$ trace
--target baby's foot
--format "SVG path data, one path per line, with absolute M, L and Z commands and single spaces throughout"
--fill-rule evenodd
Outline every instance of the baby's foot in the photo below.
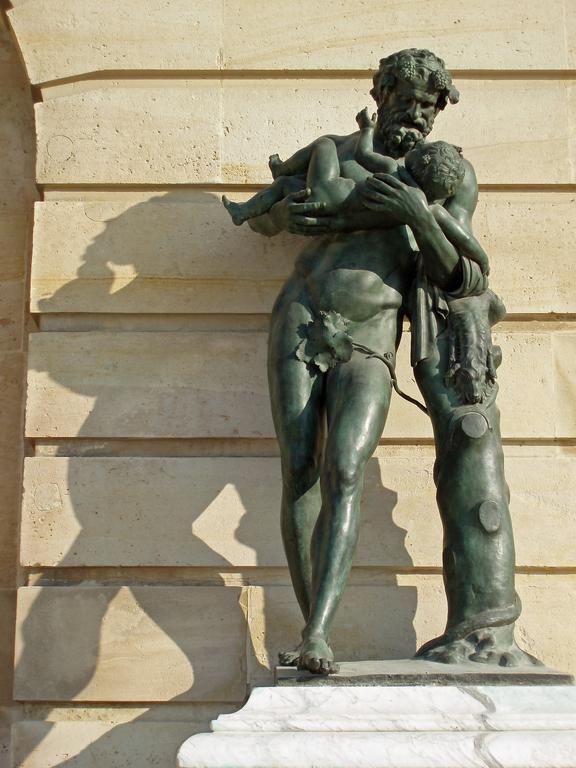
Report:
M 229 213 L 234 223 L 238 226 L 244 223 L 247 219 L 243 212 L 242 208 L 243 208 L 242 204 L 233 202 L 228 199 L 226 195 L 222 195 L 222 201 L 225 207 Z
M 269 167 L 271 172 L 274 179 L 278 178 L 278 176 L 283 175 L 282 172 L 283 161 L 280 158 L 278 154 L 274 154 L 269 157 Z
M 312 637 L 304 639 L 300 647 L 300 654 L 297 663 L 298 670 L 306 670 L 314 674 L 325 675 L 333 674 L 339 671 L 339 666 L 334 663 L 334 656 L 331 649 L 325 640 L 321 637 Z
M 370 118 L 370 115 L 367 106 L 363 110 L 358 113 L 356 117 L 356 121 L 360 129 L 369 128 L 374 128 L 376 123 L 376 118 L 377 116 L 375 112 Z

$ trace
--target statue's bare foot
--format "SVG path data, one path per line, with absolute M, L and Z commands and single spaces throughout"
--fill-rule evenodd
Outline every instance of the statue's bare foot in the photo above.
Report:
M 325 640 L 321 637 L 311 637 L 303 640 L 300 649 L 300 654 L 297 663 L 298 670 L 306 670 L 314 674 L 325 675 L 333 674 L 339 671 L 339 667 L 334 661 L 334 655 L 331 649 Z
M 462 664 L 473 662 L 490 666 L 511 667 L 542 666 L 541 662 L 530 654 L 522 650 L 516 643 L 510 627 L 492 627 L 474 631 L 463 637 L 456 639 L 451 639 L 443 636 L 427 643 L 416 654 L 417 658 L 443 663 L 456 664 Z
M 282 170 L 284 163 L 280 158 L 278 154 L 274 154 L 269 157 L 269 167 L 271 172 L 274 179 L 278 178 L 278 176 L 283 175 Z
M 356 121 L 360 129 L 369 128 L 374 128 L 376 123 L 376 114 L 370 115 L 367 106 L 363 110 L 358 113 L 356 117 Z
M 247 219 L 243 212 L 241 203 L 236 203 L 228 199 L 226 195 L 222 195 L 222 201 L 225 207 L 229 213 L 234 223 L 238 226 L 244 223 Z

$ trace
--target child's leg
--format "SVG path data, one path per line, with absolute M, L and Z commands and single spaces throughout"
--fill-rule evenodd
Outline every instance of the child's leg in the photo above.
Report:
M 227 196 L 223 195 L 222 201 L 236 225 L 240 225 L 249 219 L 262 215 L 268 212 L 274 204 L 278 202 L 289 194 L 293 192 L 299 191 L 305 188 L 305 183 L 302 177 L 297 177 L 293 176 L 287 177 L 282 176 L 278 178 L 268 187 L 258 192 L 251 198 L 247 201 L 243 203 L 236 203 L 229 200 Z
M 336 145 L 334 141 L 328 138 L 322 138 L 317 141 L 309 161 L 307 177 L 307 186 L 312 190 L 325 182 L 340 178 L 340 164 Z
M 311 191 L 310 200 L 322 202 L 334 206 L 338 206 L 350 197 L 356 187 L 353 180 L 341 177 L 340 172 L 340 164 L 336 145 L 334 141 L 328 138 L 322 138 L 317 143 L 309 163 L 307 179 L 307 186 Z
M 269 159 L 269 167 L 275 180 L 280 176 L 304 175 L 307 173 L 309 162 L 317 143 L 324 139 L 318 139 L 307 146 L 296 151 L 291 157 L 284 161 L 281 160 L 277 154 L 271 155 Z

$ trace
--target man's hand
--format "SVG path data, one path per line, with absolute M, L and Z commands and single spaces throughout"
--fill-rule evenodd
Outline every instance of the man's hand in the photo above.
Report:
M 327 203 L 319 202 L 305 202 L 312 192 L 309 188 L 288 195 L 273 206 L 269 213 L 275 226 L 280 230 L 307 236 L 315 236 L 327 234 L 336 231 L 342 231 L 345 227 L 345 220 L 328 209 Z
M 394 176 L 387 174 L 377 174 L 368 178 L 359 191 L 364 206 L 370 210 L 387 214 L 395 219 L 398 224 L 415 225 L 430 216 L 429 208 L 425 195 L 421 189 L 406 184 Z

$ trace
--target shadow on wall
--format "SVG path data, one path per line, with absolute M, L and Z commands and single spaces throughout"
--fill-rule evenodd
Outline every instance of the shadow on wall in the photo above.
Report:
M 273 664 L 276 652 L 297 639 L 301 623 L 296 601 L 284 575 L 271 586 L 253 589 L 247 603 L 239 599 L 239 591 L 225 586 L 196 587 L 189 570 L 176 586 L 86 586 L 81 598 L 72 599 L 63 586 L 39 591 L 20 630 L 22 650 L 16 675 L 33 692 L 37 680 L 46 681 L 61 701 L 82 700 L 93 679 L 102 673 L 97 668 L 104 642 L 113 643 L 120 675 L 125 657 L 127 669 L 143 675 L 134 688 L 158 690 L 159 677 L 173 675 L 164 689 L 170 702 L 242 702 L 247 665 L 250 684 L 267 684 L 272 679 L 267 664 Z M 67 486 L 79 529 L 76 539 L 59 560 L 59 567 L 78 567 L 84 553 L 99 551 L 100 563 L 108 546 L 115 552 L 111 564 L 132 564 L 140 546 L 146 551 L 140 566 L 209 566 L 217 570 L 239 571 L 238 562 L 229 551 L 248 553 L 256 565 L 284 565 L 279 543 L 279 510 L 271 508 L 270 483 L 241 470 L 228 477 L 202 458 L 202 483 L 194 480 L 195 458 L 167 458 L 160 461 L 148 458 L 143 461 L 136 487 L 115 486 L 111 475 L 109 488 L 102 482 L 103 501 L 94 499 L 95 484 L 86 483 L 85 462 L 68 462 Z M 339 658 L 398 658 L 412 655 L 417 648 L 413 622 L 417 600 L 415 587 L 399 586 L 393 574 L 387 586 L 352 586 L 348 590 L 332 636 Z M 76 297 L 86 272 L 100 279 L 92 282 L 91 297 L 97 285 L 103 307 L 131 307 L 130 294 L 142 295 L 139 283 L 154 251 L 161 257 L 164 232 L 155 231 L 143 239 L 139 228 L 149 202 L 137 204 L 106 224 L 104 231 L 90 244 L 76 278 L 41 303 L 41 312 L 48 312 L 53 301 L 60 306 L 67 292 Z M 413 564 L 404 544 L 406 532 L 391 519 L 398 495 L 383 485 L 377 461 L 369 463 L 365 485 L 377 498 L 381 515 L 368 532 L 382 543 L 381 563 L 386 563 L 387 552 L 395 552 L 394 563 L 408 567 Z M 133 722 L 151 722 L 155 715 L 148 713 L 116 726 L 74 755 L 49 765 L 70 768 L 85 768 L 110 747 L 116 756 L 110 766 L 128 766 Z M 88 380 L 80 385 L 61 371 L 47 371 L 49 376 L 71 392 L 94 398 L 93 407 L 77 437 L 92 437 L 102 409 L 109 411 L 114 404 L 101 402 Z M 215 519 L 216 532 L 198 524 L 223 493 L 233 494 L 238 515 Z M 121 638 L 109 638 L 105 619 L 111 609 L 132 612 L 135 626 Z M 139 633 L 157 630 L 167 635 L 157 655 L 140 659 Z M 115 292 L 114 266 L 131 264 L 135 274 L 133 281 Z M 28 755 L 48 737 L 53 724 L 47 722 L 29 734 Z M 219 202 L 212 195 L 202 195 L 206 212 L 228 223 Z M 197 599 L 202 590 L 233 590 L 233 600 Z M 277 459 L 246 459 L 247 467 L 257 461 L 270 461 L 271 476 L 278 477 L 277 496 L 279 505 L 279 475 Z M 150 199 L 168 205 L 179 198 L 176 193 Z M 222 625 L 237 636 L 219 645 Z M 164 658 L 170 646 L 175 650 L 176 668 Z M 249 623 L 252 648 L 246 648 L 246 619 Z M 166 765 L 173 765 L 176 743 L 173 754 L 166 756 Z M 230 647 L 235 659 L 221 659 Z M 238 695 L 230 699 L 230 678 Z M 178 589 L 192 597 L 173 598 Z M 162 517 L 152 534 L 153 516 Z M 219 547 L 218 541 L 229 540 L 233 546 Z M 136 233 L 135 243 L 126 238 L 128 233 Z M 216 583 L 225 584 L 225 578 L 215 575 Z M 18 766 L 27 757 L 20 752 Z M 116 686 L 124 685 L 119 675 Z

